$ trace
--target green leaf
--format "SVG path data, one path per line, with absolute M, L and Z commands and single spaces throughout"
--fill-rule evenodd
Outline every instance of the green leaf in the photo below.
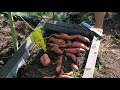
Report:
M 48 50 L 46 49 L 46 45 L 44 41 L 43 35 L 42 34 L 42 30 L 40 28 L 36 28 L 32 33 L 30 37 L 32 42 L 35 42 L 36 46 L 39 46 L 40 45 L 44 51 Z

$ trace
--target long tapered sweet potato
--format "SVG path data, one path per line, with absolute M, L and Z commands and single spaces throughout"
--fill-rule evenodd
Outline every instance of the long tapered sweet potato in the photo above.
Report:
M 83 48 L 85 50 L 89 50 L 89 48 L 84 44 L 80 42 L 75 41 L 75 42 L 72 43 L 72 47 L 75 48 Z
M 59 73 L 60 73 L 62 66 L 61 64 L 58 64 L 56 68 L 56 72 Z
M 62 39 L 59 39 L 52 37 L 48 40 L 50 40 L 50 42 L 52 42 L 58 45 L 63 45 L 67 43 Z
M 62 45 L 58 46 L 61 48 L 68 48 L 72 46 L 72 44 L 70 43 Z
M 70 53 L 66 53 L 66 56 L 71 58 L 72 60 L 72 61 L 76 62 L 76 56 L 75 55 Z
M 50 49 L 52 51 L 60 55 L 64 53 L 63 52 L 59 47 L 54 47 Z
M 79 70 L 78 66 L 73 63 L 71 65 L 72 70 L 78 71 Z
M 57 62 L 58 64 L 62 64 L 63 55 L 62 57 L 62 55 L 58 57 Z
M 59 47 L 59 45 L 52 43 L 47 43 L 47 45 L 49 45 L 51 47 Z
M 76 36 L 71 36 L 67 34 L 62 33 L 60 34 L 54 34 L 53 36 L 60 39 L 68 40 L 72 40 L 76 38 Z
M 80 52 L 85 52 L 85 50 L 81 48 L 67 48 L 69 49 L 65 49 L 63 50 L 67 53 L 76 54 Z
M 74 36 L 76 36 L 76 40 L 82 41 L 85 42 L 90 42 L 90 40 L 88 38 L 78 34 L 76 35 Z

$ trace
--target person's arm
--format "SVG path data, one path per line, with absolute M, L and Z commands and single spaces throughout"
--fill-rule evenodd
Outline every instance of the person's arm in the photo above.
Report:
M 106 14 L 106 12 L 94 12 L 95 22 L 95 23 L 94 27 L 97 28 L 103 29 L 103 26 L 104 18 Z

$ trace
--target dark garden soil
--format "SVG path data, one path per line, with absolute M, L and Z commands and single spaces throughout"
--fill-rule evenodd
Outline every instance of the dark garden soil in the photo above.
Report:
M 95 78 L 120 78 L 120 16 L 115 16 L 111 19 L 106 19 L 104 23 L 104 35 L 105 35 L 103 39 L 101 41 L 99 52 L 97 61 L 95 70 L 94 75 Z
M 8 19 L 5 17 L 4 16 L 0 16 L 0 69 L 5 65 L 12 56 L 14 53 L 14 51 L 12 43 L 11 32 Z M 19 46 L 22 44 L 25 39 L 30 33 L 32 30 L 30 29 L 28 25 L 26 25 L 26 23 L 22 21 L 17 20 L 15 21 L 14 22 L 15 28 L 18 38 L 18 42 Z

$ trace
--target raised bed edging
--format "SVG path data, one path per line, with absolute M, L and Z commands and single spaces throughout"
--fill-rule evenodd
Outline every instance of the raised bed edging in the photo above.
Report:
M 3 69 L 5 70 L 0 71 L 0 78 L 16 78 L 18 69 L 24 64 L 25 64 L 25 62 L 30 55 L 29 52 L 30 48 L 31 50 L 34 45 L 33 44 L 31 45 L 32 42 L 31 42 L 29 38 L 27 38 L 26 42 L 22 45 L 20 50 L 19 53 L 15 54 L 20 56 L 19 57 L 19 60 L 18 58 L 12 61 L 12 60 L 5 66 L 7 67 Z M 75 31 L 74 34 L 84 34 L 85 36 L 88 35 L 91 37 L 93 37 L 93 33 L 89 31 L 86 27 L 85 29 L 83 25 L 83 28 L 81 25 L 77 25 L 64 23 L 55 22 L 51 23 L 51 22 L 46 23 L 46 24 L 42 22 L 43 23 L 41 23 L 37 26 L 39 27 L 43 26 L 43 28 L 42 28 L 44 32 L 43 31 L 43 36 L 46 29 L 49 29 L 61 32 L 66 33 L 68 34 L 73 33 L 73 29 Z M 27 46 L 30 47 L 26 49 L 24 45 L 27 45 L 25 44 L 29 45 Z M 13 66 L 9 66 L 10 63 L 13 63 L 13 61 L 15 61 L 14 64 L 11 65 Z M 14 56 L 14 57 L 18 57 L 18 56 Z M 93 39 L 92 43 L 94 41 Z M 95 59 L 96 61 L 96 56 Z M 82 77 L 85 78 L 87 77 Z M 98 52 L 97 50 L 96 52 Z M 7 71 L 7 73 L 5 72 Z M 30 43 L 28 44 L 27 43 Z M 25 52 L 22 52 L 23 51 Z M 95 65 L 95 62 L 94 63 Z M 87 63 L 86 64 L 87 66 Z M 12 68 L 9 68 L 10 67 Z M 93 72 L 92 73 L 93 75 Z M 6 73 L 6 76 L 5 74 Z
M 31 50 L 34 45 L 34 43 L 32 43 L 29 36 L 31 35 L 29 35 L 24 42 L 19 48 L 17 52 L 10 58 L 10 61 L 9 59 L 5 66 L 1 69 L 0 70 L 0 78 L 15 78 L 17 74 L 17 70 L 24 64 L 25 64 L 26 59 L 30 56 L 29 52 L 30 48 Z M 38 25 L 37 27 L 42 28 L 44 26 L 47 21 L 47 19 L 43 19 Z

